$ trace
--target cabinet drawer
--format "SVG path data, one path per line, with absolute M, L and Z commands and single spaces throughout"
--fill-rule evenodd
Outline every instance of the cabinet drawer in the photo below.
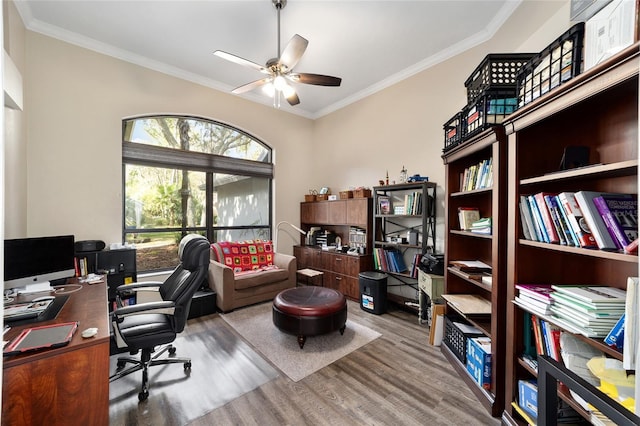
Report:
M 358 279 L 353 277 L 349 277 L 339 274 L 332 272 L 325 272 L 324 279 L 324 286 L 330 288 L 334 289 L 339 291 L 349 298 L 355 300 L 359 299 L 359 292 Z
M 353 277 L 357 277 L 360 271 L 360 266 L 359 257 L 345 254 L 340 254 L 324 252 L 322 254 L 322 261 L 323 269 L 330 270 L 336 273 Z
M 321 255 L 321 251 L 318 249 L 307 247 L 300 246 L 296 246 L 294 249 L 294 255 L 297 260 L 297 265 L 298 269 L 310 268 L 313 269 L 322 269 Z
M 422 271 L 423 270 L 418 270 L 418 285 L 420 289 L 428 295 L 431 300 L 437 299 L 441 296 L 444 291 L 444 277 L 435 275 L 428 274 Z

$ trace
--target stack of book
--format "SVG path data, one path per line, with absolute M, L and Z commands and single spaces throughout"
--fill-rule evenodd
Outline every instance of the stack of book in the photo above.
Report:
M 546 316 L 551 314 L 551 303 L 552 305 L 551 293 L 554 291 L 550 284 L 518 284 L 515 286 L 519 293 L 515 298 L 515 302 L 522 307 L 531 312 L 539 315 Z
M 554 291 L 550 295 L 552 301 L 551 310 L 554 322 L 574 333 L 579 334 L 592 338 L 605 338 L 625 312 L 626 291 L 612 287 L 600 286 L 565 286 L 551 285 Z
M 492 220 L 490 216 L 486 218 L 482 218 L 472 223 L 470 229 L 471 232 L 481 234 L 490 235 L 492 231 Z

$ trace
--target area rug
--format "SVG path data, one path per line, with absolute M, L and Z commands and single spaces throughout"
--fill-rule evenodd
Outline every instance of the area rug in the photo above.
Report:
M 381 334 L 352 320 L 348 319 L 343 336 L 338 331 L 319 336 L 311 336 L 307 338 L 303 350 L 299 347 L 296 336 L 283 333 L 274 326 L 272 320 L 272 302 L 262 304 L 236 310 L 230 313 L 221 315 L 224 320 L 232 327 L 260 353 L 292 380 L 296 382 L 343 357 L 353 351 L 378 338 Z
M 279 376 L 279 372 L 233 332 L 218 316 L 201 323 L 187 325 L 186 332 L 175 340 L 174 345 L 177 349 L 176 356 L 189 357 L 192 361 L 192 368 L 190 374 L 186 373 L 182 365 L 177 364 L 152 367 L 149 371 L 150 383 L 149 398 L 140 404 L 137 395 L 140 390 L 141 372 L 134 373 L 110 383 L 109 401 L 110 413 L 109 425 L 147 424 L 151 425 L 186 424 Z M 114 372 L 116 368 L 116 355 L 110 358 L 110 372 Z

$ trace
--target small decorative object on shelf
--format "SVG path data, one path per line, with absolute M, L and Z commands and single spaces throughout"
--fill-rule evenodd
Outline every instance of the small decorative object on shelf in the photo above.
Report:
M 400 173 L 399 182 L 402 183 L 406 183 L 408 178 L 407 171 L 405 167 L 403 166 L 401 171 Z

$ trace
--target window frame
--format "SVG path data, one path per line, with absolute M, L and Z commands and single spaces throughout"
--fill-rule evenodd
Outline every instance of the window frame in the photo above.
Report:
M 170 232 L 180 232 L 183 236 L 189 233 L 197 232 L 205 235 L 210 242 L 216 242 L 215 236 L 218 231 L 231 230 L 257 230 L 264 229 L 268 231 L 268 238 L 272 240 L 273 212 L 274 201 L 273 192 L 274 166 L 273 161 L 273 151 L 271 147 L 256 137 L 231 125 L 219 121 L 197 116 L 172 114 L 154 114 L 150 115 L 123 118 L 122 123 L 122 242 L 126 241 L 127 234 L 154 234 Z M 188 226 L 157 228 L 126 228 L 126 165 L 134 165 L 201 172 L 205 172 L 205 226 Z M 215 125 L 225 127 L 241 134 L 260 144 L 267 152 L 266 161 L 256 161 L 194 151 L 186 151 L 175 148 L 163 147 L 125 140 L 128 122 L 154 118 L 174 118 L 203 121 Z M 268 194 L 269 204 L 267 225 L 254 225 L 218 226 L 214 225 L 213 209 L 214 179 L 214 174 L 224 174 L 268 179 Z M 144 272 L 159 272 L 168 270 L 163 268 Z

